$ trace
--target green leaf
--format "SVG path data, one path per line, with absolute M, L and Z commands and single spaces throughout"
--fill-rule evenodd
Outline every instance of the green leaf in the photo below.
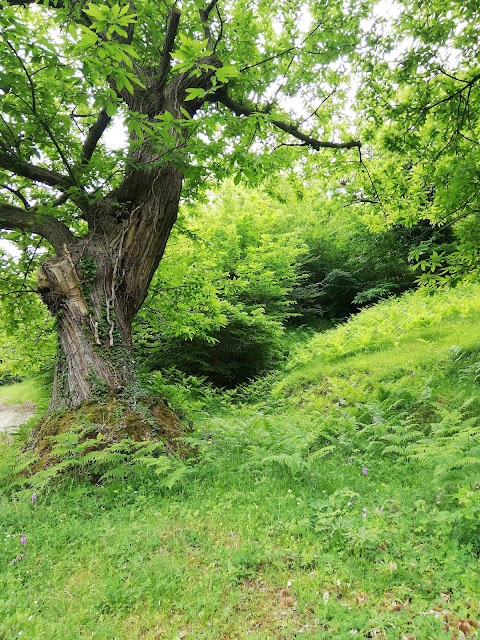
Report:
M 219 68 L 216 72 L 216 76 L 220 82 L 224 83 L 229 81 L 229 80 L 240 76 L 240 72 L 236 68 L 232 66 L 226 66 Z
M 95 4 L 91 3 L 83 10 L 87 15 L 92 17 L 96 19 L 105 19 L 109 12 L 109 8 L 107 5 Z
M 186 90 L 187 96 L 185 99 L 186 101 L 190 101 L 200 97 L 204 97 L 206 95 L 206 91 L 204 89 L 198 88 L 187 88 Z
M 177 59 L 183 62 L 189 61 L 193 59 L 191 55 L 186 51 L 182 49 L 177 49 L 172 52 L 171 56 L 172 58 Z

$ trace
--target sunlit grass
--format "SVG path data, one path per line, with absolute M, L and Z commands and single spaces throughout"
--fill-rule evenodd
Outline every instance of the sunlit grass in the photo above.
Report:
M 387 379 L 398 371 L 423 373 L 427 375 L 451 353 L 452 348 L 465 347 L 480 341 L 478 322 L 480 310 L 480 286 L 469 285 L 455 290 L 441 291 L 434 296 L 418 292 L 406 295 L 399 299 L 389 300 L 363 312 L 336 329 L 317 335 L 298 350 L 295 359 L 296 367 L 280 381 L 275 390 L 276 395 L 288 394 L 307 387 L 322 385 L 322 381 L 331 376 L 338 377 L 361 376 L 372 381 Z
M 27 402 L 38 404 L 44 402 L 49 396 L 50 391 L 47 385 L 36 379 L 28 379 L 19 383 L 0 386 L 0 403 L 7 404 L 19 404 Z
M 386 464 L 371 468 L 366 478 L 361 472 L 362 461 L 332 460 L 323 464 L 323 478 L 311 478 L 309 482 L 283 474 L 240 475 L 228 467 L 218 482 L 210 474 L 166 496 L 144 486 L 76 487 L 52 496 L 40 496 L 33 507 L 27 495 L 19 502 L 2 501 L 1 512 L 5 564 L 2 570 L 5 580 L 0 607 L 0 632 L 4 637 L 51 638 L 168 638 L 257 638 L 346 638 L 353 628 L 364 635 L 376 628 L 378 638 L 400 638 L 409 633 L 421 638 L 449 638 L 443 617 L 436 617 L 434 608 L 446 608 L 442 593 L 451 593 L 451 618 L 457 620 L 474 613 L 472 596 L 477 582 L 474 560 L 460 549 L 451 548 L 427 527 L 431 511 L 439 509 L 417 490 L 416 483 L 428 480 L 420 474 L 412 484 L 409 468 L 400 464 L 393 474 Z M 11 566 L 7 565 L 25 550 L 19 543 L 20 533 L 28 536 L 26 556 Z M 338 528 L 327 525 L 323 515 L 337 512 Z M 330 498 L 332 507 L 327 512 L 322 505 Z

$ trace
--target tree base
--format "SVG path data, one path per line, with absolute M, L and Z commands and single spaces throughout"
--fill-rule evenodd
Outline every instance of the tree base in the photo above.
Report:
M 25 446 L 24 450 L 34 455 L 35 461 L 28 470 L 29 475 L 61 462 L 53 450 L 59 436 L 80 432 L 84 427 L 88 432 L 89 443 L 96 437 L 99 451 L 117 442 L 128 439 L 138 442 L 147 441 L 161 441 L 165 446 L 166 451 L 181 457 L 187 457 L 191 451 L 181 442 L 180 437 L 190 432 L 191 428 L 181 422 L 177 415 L 159 397 L 145 396 L 137 399 L 134 405 L 125 401 L 121 401 L 117 396 L 113 396 L 103 402 L 93 401 L 75 408 L 47 414 L 35 425 Z M 90 444 L 84 453 L 90 453 L 93 449 Z

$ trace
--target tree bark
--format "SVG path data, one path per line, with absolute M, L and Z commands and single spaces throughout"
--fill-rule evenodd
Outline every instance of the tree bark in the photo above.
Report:
M 45 261 L 38 273 L 38 290 L 43 300 L 56 319 L 58 334 L 58 349 L 51 409 L 74 407 L 90 401 L 99 400 L 107 394 L 122 394 L 129 399 L 138 392 L 132 341 L 132 322 L 147 294 L 151 280 L 163 255 L 168 238 L 177 216 L 182 182 L 182 173 L 169 165 L 159 168 L 133 171 L 122 187 L 102 201 L 91 213 L 93 223 L 87 236 L 63 246 L 56 256 Z

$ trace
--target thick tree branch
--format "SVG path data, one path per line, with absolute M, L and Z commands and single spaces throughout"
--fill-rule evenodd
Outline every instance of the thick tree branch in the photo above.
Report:
M 56 188 L 64 192 L 74 187 L 78 188 L 69 176 L 47 169 L 38 166 L 22 160 L 13 154 L 9 153 L 0 152 L 0 168 L 10 171 L 18 176 Z M 77 190 L 75 194 L 69 196 L 83 213 L 87 214 L 89 210 L 88 195 Z M 60 201 L 62 205 L 67 199 L 65 192 Z
M 95 123 L 90 128 L 82 148 L 81 165 L 87 165 L 91 158 L 99 141 L 105 130 L 111 121 L 111 117 L 107 115 L 106 110 L 102 110 L 99 114 Z M 66 203 L 70 197 L 68 193 L 64 193 L 53 203 L 52 207 L 57 207 Z
M 90 160 L 101 137 L 111 121 L 111 116 L 108 116 L 106 111 L 104 108 L 99 114 L 95 123 L 90 127 L 82 149 L 81 164 L 86 165 Z
M 65 244 L 70 244 L 75 241 L 75 236 L 64 223 L 56 219 L 36 213 L 31 209 L 28 211 L 7 203 L 0 201 L 0 229 L 17 230 L 38 234 L 47 240 L 53 247 L 56 251 L 60 251 Z
M 204 32 L 205 37 L 208 41 L 209 48 L 213 46 L 213 38 L 210 25 L 209 18 L 211 12 L 216 6 L 219 0 L 211 0 L 207 6 L 203 9 L 199 9 L 200 18 Z
M 213 51 L 216 52 L 217 47 L 220 41 L 222 40 L 224 31 L 224 25 L 225 23 L 223 18 L 217 5 L 216 10 L 217 16 L 220 24 L 219 31 L 216 41 L 213 48 Z
M 0 152 L 0 168 L 5 169 L 33 181 L 38 182 L 63 190 L 69 189 L 74 185 L 69 177 L 51 170 L 43 168 L 22 160 L 12 154 Z
M 171 53 L 172 53 L 179 25 L 181 13 L 177 8 L 173 8 L 170 12 L 168 19 L 167 27 L 159 70 L 159 85 L 164 86 L 171 64 Z
M 321 141 L 303 133 L 295 126 L 276 119 L 271 119 L 270 122 L 278 128 L 288 134 L 305 143 L 305 145 L 317 150 L 323 148 L 342 149 L 361 148 L 361 142 L 353 140 L 348 142 L 341 142 Z M 238 116 L 242 115 L 247 116 L 265 113 L 258 109 L 254 109 L 246 106 L 232 99 L 225 90 L 218 92 L 209 100 L 216 102 L 220 102 Z

